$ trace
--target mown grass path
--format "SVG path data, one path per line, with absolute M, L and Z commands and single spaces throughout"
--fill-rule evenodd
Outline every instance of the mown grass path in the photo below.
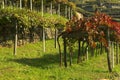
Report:
M 16 56 L 12 55 L 13 48 L 0 48 L 0 80 L 97 80 L 105 78 L 107 79 L 110 78 L 115 78 L 120 72 L 120 65 L 117 66 L 116 65 L 113 73 L 108 73 L 106 54 L 104 54 L 100 56 L 92 58 L 90 60 L 82 62 L 83 63 L 77 64 L 76 63 L 76 57 L 78 56 L 74 55 L 77 53 L 74 53 L 73 61 L 73 65 L 66 68 L 62 67 L 63 68 L 59 67 L 59 54 L 58 49 L 55 49 L 53 40 L 50 40 L 46 41 L 46 51 L 47 52 L 43 53 L 42 46 L 42 42 L 28 44 L 24 46 L 18 47 L 18 52 Z

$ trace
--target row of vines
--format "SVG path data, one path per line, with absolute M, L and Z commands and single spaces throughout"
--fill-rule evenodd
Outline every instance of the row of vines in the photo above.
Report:
M 53 30 L 54 31 L 56 29 L 63 29 L 67 20 L 67 19 L 64 18 L 60 16 L 54 15 L 52 15 L 45 13 L 43 17 L 41 12 L 32 11 L 27 9 L 21 9 L 13 7 L 7 7 L 3 9 L 0 9 L 0 42 L 3 46 L 4 45 L 8 42 L 10 41 L 15 42 L 15 38 L 17 34 L 18 39 L 16 40 L 19 41 L 19 40 L 23 42 L 23 44 L 26 40 L 26 42 L 30 41 L 28 42 L 34 42 L 35 37 L 37 37 L 38 40 L 41 40 L 43 36 L 43 29 L 49 28 Z
M 27 42 L 34 42 L 37 37 L 38 40 L 38 38 L 43 40 L 44 52 L 45 50 L 45 39 L 47 36 L 45 35 L 50 34 L 45 30 L 51 30 L 48 32 L 52 32 L 51 34 L 52 38 L 54 34 L 55 34 L 55 48 L 56 46 L 56 42 L 58 31 L 58 29 L 60 29 L 59 32 L 62 28 L 63 31 L 63 27 L 64 27 L 67 20 L 68 19 L 66 19 L 60 16 L 63 16 L 69 19 L 70 19 L 73 14 L 73 13 L 75 9 L 75 4 L 66 0 L 35 0 L 2 0 L 1 2 L 0 0 L 1 8 L 1 14 L 0 18 L 1 22 L 0 25 L 2 26 L 1 29 L 1 42 L 3 46 L 4 44 L 2 43 L 5 43 L 12 39 L 12 42 L 15 38 L 16 39 L 15 42 L 17 41 L 21 43 L 19 44 L 23 44 Z M 16 37 L 18 37 L 18 41 Z M 11 34 L 10 36 L 8 35 Z M 55 33 L 53 33 L 54 31 Z M 51 14 L 48 14 L 49 13 Z M 55 15 L 56 14 L 58 15 Z M 3 27 L 4 26 L 6 27 Z M 28 39 L 29 38 L 31 39 Z
M 93 17 L 92 15 L 91 17 L 78 20 L 77 17 L 74 17 L 66 23 L 66 27 L 64 32 L 63 32 L 58 36 L 58 40 L 60 56 L 60 65 L 62 65 L 62 59 L 64 62 L 65 67 L 67 67 L 67 53 L 70 53 L 69 54 L 70 66 L 72 62 L 72 57 L 74 53 L 74 47 L 77 42 L 78 45 L 78 51 L 77 63 L 78 63 L 86 59 L 88 59 L 88 56 L 93 56 L 103 54 L 105 52 L 107 53 L 107 57 L 108 67 L 109 72 L 112 72 L 112 68 L 114 68 L 115 61 L 116 59 L 116 64 L 119 64 L 120 58 L 119 60 L 120 53 L 119 55 L 120 41 L 120 23 L 113 20 L 112 17 L 103 13 L 101 13 L 98 11 L 96 11 Z M 59 38 L 61 37 L 63 38 L 64 46 L 63 51 L 64 49 L 64 58 L 61 51 L 61 47 L 59 43 Z M 68 49 L 68 52 L 67 51 Z M 115 56 L 117 57 L 114 57 Z
M 63 16 L 67 17 L 65 18 L 70 18 L 72 14 L 71 14 L 74 9 L 75 11 L 75 7 L 76 7 L 74 3 L 67 0 L 2 0 L 1 2 L 0 0 L 1 8 L 4 8 L 8 6 L 17 7 L 21 8 L 19 9 L 25 8 L 30 10 L 41 11 L 43 15 L 43 13 L 57 14 Z

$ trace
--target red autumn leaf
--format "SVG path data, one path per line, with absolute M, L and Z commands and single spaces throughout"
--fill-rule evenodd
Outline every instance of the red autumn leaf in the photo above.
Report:
M 96 43 L 94 42 L 92 42 L 91 45 L 92 48 L 96 48 Z
M 107 40 L 106 39 L 102 37 L 101 39 L 100 37 L 100 42 L 103 43 L 103 44 L 106 48 L 108 45 Z

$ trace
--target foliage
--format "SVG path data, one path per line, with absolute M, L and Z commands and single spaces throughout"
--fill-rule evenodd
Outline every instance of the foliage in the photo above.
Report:
M 16 20 L 17 22 L 18 20 L 18 25 L 20 25 L 27 28 L 32 27 L 30 26 L 36 27 L 40 26 L 47 27 L 56 27 L 53 25 L 60 24 L 62 25 L 63 28 L 67 20 L 64 18 L 60 16 L 55 15 L 45 14 L 44 15 L 42 18 L 41 13 L 35 11 L 25 10 L 27 9 L 23 9 L 8 7 L 4 9 L 0 9 L 0 25 L 1 27 L 4 26 L 9 23 L 10 24 L 14 24 Z
M 113 35 L 117 37 L 114 39 L 114 40 L 120 37 L 118 37 L 120 33 L 120 23 L 113 21 L 112 22 L 112 18 L 110 16 L 103 13 L 96 12 L 95 15 L 87 19 L 83 19 L 77 20 L 76 16 L 75 18 L 74 16 L 73 19 L 68 22 L 67 23 L 66 27 L 65 32 L 69 33 L 67 36 L 66 37 L 69 35 L 69 38 L 70 36 L 69 34 L 72 34 L 73 32 L 78 34 L 80 35 L 74 35 L 77 39 L 80 38 L 82 38 L 82 40 L 85 38 L 90 46 L 94 48 L 96 47 L 95 41 L 96 43 L 96 41 L 101 42 L 105 45 L 103 46 L 107 46 L 108 44 L 107 39 L 108 41 L 107 37 L 108 39 L 107 34 L 108 28 L 112 31 L 114 31 Z M 72 35 L 71 37 L 73 37 Z
M 43 4 L 44 8 L 44 9 L 49 7 L 50 8 L 52 2 L 52 6 L 54 6 L 54 10 L 57 9 L 58 9 L 58 4 L 59 4 L 63 5 L 61 7 L 62 10 L 61 11 L 61 13 L 66 11 L 63 9 L 62 8 L 65 8 L 66 5 L 70 7 L 74 10 L 76 9 L 74 9 L 76 6 L 74 3 L 67 0 L 43 0 Z M 28 8 L 30 9 L 31 6 L 33 7 L 33 9 L 38 10 L 42 9 L 41 8 L 42 2 L 42 0 L 27 0 L 22 0 L 22 4 L 21 2 L 22 7 L 29 9 Z M 9 0 L 4 4 L 8 6 L 9 5 L 16 6 L 16 7 L 20 6 L 20 0 Z M 32 5 L 31 4 L 31 1 L 32 1 Z
M 26 40 L 28 37 L 30 42 L 34 42 L 34 39 L 32 38 L 38 37 L 36 38 L 40 40 L 42 37 L 42 31 L 43 29 L 41 28 L 57 28 L 57 29 L 59 28 L 63 30 L 65 26 L 65 22 L 68 20 L 63 17 L 55 15 L 51 15 L 51 14 L 44 13 L 44 15 L 42 18 L 41 12 L 31 11 L 27 9 L 22 9 L 10 7 L 6 7 L 5 9 L 0 9 L 0 40 L 3 45 L 5 41 L 5 45 L 6 44 L 8 40 L 14 40 L 14 35 L 16 31 L 15 27 L 17 23 L 18 28 L 17 29 L 18 36 L 18 40 L 23 39 L 21 40 L 28 41 Z

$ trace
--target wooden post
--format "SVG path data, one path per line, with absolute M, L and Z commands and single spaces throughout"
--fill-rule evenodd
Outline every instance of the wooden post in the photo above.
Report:
M 22 9 L 22 0 L 20 0 L 20 9 Z
M 17 22 L 16 20 L 15 29 L 15 34 L 14 47 L 14 55 L 18 54 L 17 53 L 17 45 L 18 35 L 17 37 L 18 30 L 17 32 L 18 28 L 17 30 L 18 27 Z
M 60 17 L 60 7 L 61 9 L 60 3 L 58 3 L 58 14 Z
M 65 16 L 67 19 L 67 13 L 68 9 L 67 11 L 67 5 L 65 5 Z
M 3 9 L 5 8 L 5 4 L 4 0 L 2 1 Z
M 89 59 L 88 56 L 88 48 L 87 46 L 86 53 L 86 59 L 88 60 Z
M 42 0 L 41 5 L 41 9 L 42 15 L 43 17 L 43 0 Z
M 73 15 L 73 10 L 71 9 L 70 19 L 72 19 Z
M 57 39 L 58 31 L 56 27 L 55 30 L 55 36 L 54 40 L 55 38 L 54 45 L 55 43 L 55 48 L 57 48 Z
M 43 52 L 45 52 L 45 30 L 43 26 Z
M 71 13 L 71 8 L 70 7 L 68 8 L 69 12 L 68 17 L 70 21 L 71 17 L 71 15 L 70 17 Z
M 51 11 L 51 16 L 52 14 L 52 5 L 53 7 L 52 0 L 50 5 Z
M 45 52 L 45 33 L 44 24 L 43 27 L 43 52 Z M 41 8 L 42 16 L 43 18 L 43 0 L 42 0 L 41 4 Z
M 32 6 L 33 8 L 32 4 L 33 6 L 32 1 L 33 0 L 30 0 L 30 9 L 32 12 Z
M 64 66 L 67 67 L 67 49 L 66 38 L 63 39 L 64 43 Z

